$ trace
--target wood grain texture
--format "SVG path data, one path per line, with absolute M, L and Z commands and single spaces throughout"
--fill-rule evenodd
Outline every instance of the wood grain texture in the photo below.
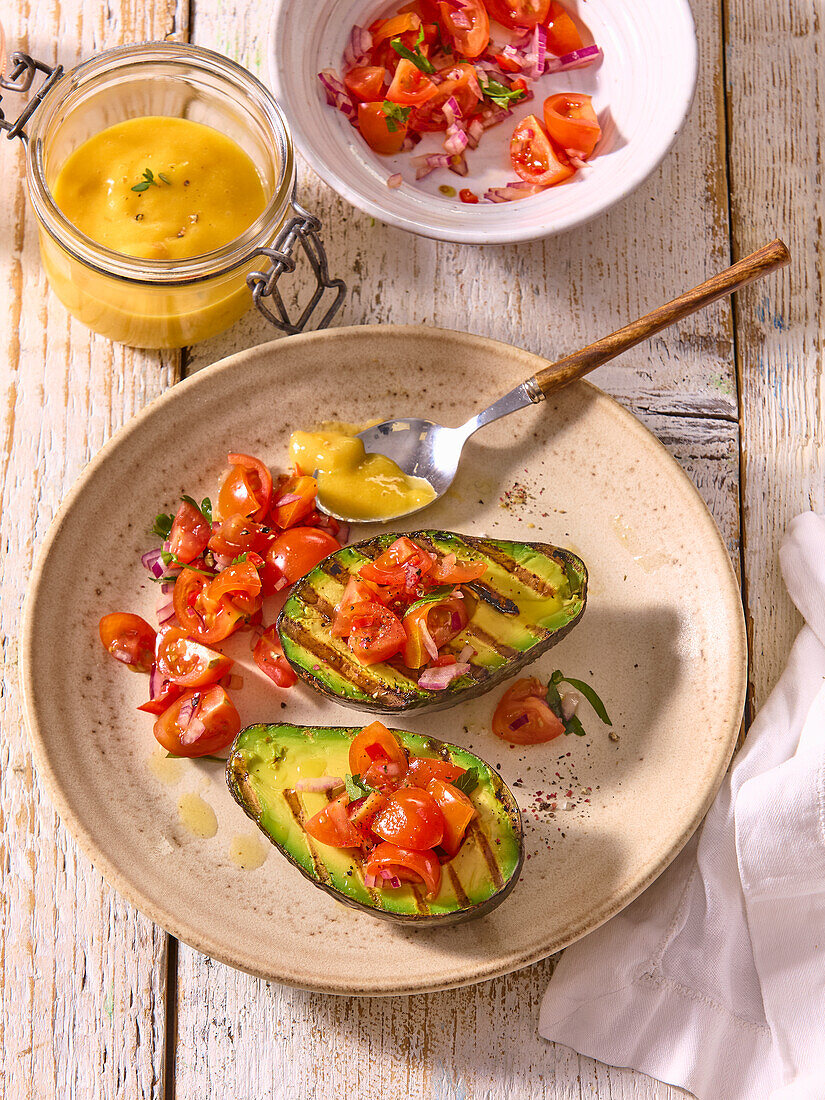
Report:
M 792 266 L 761 285 L 742 292 L 736 303 L 739 384 L 742 402 L 742 478 L 744 557 L 751 658 L 751 708 L 761 707 L 779 675 L 801 621 L 782 584 L 776 554 L 790 518 L 806 509 L 825 511 L 825 420 L 823 416 L 823 218 L 825 214 L 821 161 L 825 137 L 825 120 L 820 106 L 825 92 L 825 30 L 819 0 L 790 0 L 782 5 L 727 0 L 728 49 L 727 76 L 729 103 L 732 232 L 735 252 L 743 255 L 764 234 L 783 236 L 793 254 Z
M 0 188 L 6 198 L 0 207 L 0 282 L 4 296 L 0 343 L 0 399 L 3 421 L 0 455 L 0 542 L 3 554 L 3 581 L 0 604 L 2 646 L 0 792 L 2 819 L 2 1032 L 0 1036 L 0 1094 L 14 1100 L 25 1098 L 159 1097 L 162 1092 L 165 1020 L 166 936 L 105 885 L 63 829 L 35 775 L 22 718 L 17 677 L 17 633 L 23 597 L 34 554 L 59 503 L 87 461 L 122 423 L 179 376 L 179 356 L 138 353 L 110 345 L 70 320 L 46 286 L 39 262 L 36 227 L 25 195 L 22 147 L 4 140 L 0 144 Z M 126 0 L 93 6 L 36 1 L 3 11 L 9 46 L 69 67 L 107 47 L 138 39 L 181 36 L 186 31 L 186 9 L 167 3 L 136 5 Z M 20 109 L 11 97 L 3 97 L 8 116 Z

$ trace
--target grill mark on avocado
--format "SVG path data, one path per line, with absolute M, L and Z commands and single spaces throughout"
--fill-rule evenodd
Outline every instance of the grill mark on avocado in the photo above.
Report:
M 450 862 L 446 866 L 448 876 L 454 892 L 461 908 L 469 907 L 471 903 L 465 891 L 458 875 Z
M 431 910 L 415 885 L 412 885 L 411 887 L 415 902 L 416 908 L 419 914 L 426 915 L 430 915 Z
M 328 666 L 352 686 L 373 698 L 379 698 L 390 706 L 403 706 L 408 700 L 405 696 L 391 689 L 381 680 L 368 674 L 357 665 L 349 661 L 339 652 L 319 639 L 294 619 L 288 618 L 282 622 L 282 632 L 323 664 Z M 302 669 L 303 673 L 311 676 L 310 670 Z
M 493 650 L 505 659 L 509 659 L 517 655 L 519 651 L 496 638 L 481 628 L 470 621 L 464 629 L 463 634 L 476 639 L 487 647 Z M 473 663 L 471 658 L 470 662 L 472 667 Z
M 327 623 L 331 622 L 335 614 L 335 608 L 326 600 L 320 595 L 314 587 L 308 585 L 302 590 L 301 597 L 306 605 L 312 606 Z
M 297 794 L 293 789 L 288 788 L 283 790 L 283 797 L 294 819 L 303 833 L 317 878 L 326 885 L 330 884 L 330 877 L 326 866 L 315 850 L 310 836 L 306 831 L 304 825 L 305 817 L 302 804 Z
M 556 589 L 537 575 L 524 568 L 512 557 L 483 539 L 479 539 L 473 547 L 497 564 L 529 588 L 543 596 L 551 598 L 555 597 L 557 593 Z
M 486 836 L 478 821 L 474 820 L 469 826 L 468 835 L 473 837 L 477 844 L 486 863 L 492 879 L 498 890 L 505 884 L 500 868 Z

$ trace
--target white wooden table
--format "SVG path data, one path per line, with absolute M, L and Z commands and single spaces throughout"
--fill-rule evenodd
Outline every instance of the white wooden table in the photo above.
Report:
M 552 960 L 470 989 L 391 1000 L 337 999 L 265 984 L 218 964 L 171 939 L 117 896 L 75 848 L 37 782 L 22 722 L 16 667 L 16 640 L 22 599 L 34 553 L 63 494 L 102 443 L 149 400 L 183 376 L 234 351 L 273 338 L 265 322 L 251 314 L 227 334 L 180 354 L 139 352 L 111 345 L 73 322 L 48 289 L 39 265 L 35 223 L 26 198 L 19 144 L 0 143 L 0 473 L 3 580 L 0 601 L 2 644 L 0 807 L 2 814 L 2 1094 L 10 1098 L 299 1098 L 321 1096 L 494 1100 L 589 1097 L 648 1100 L 685 1095 L 636 1073 L 608 1068 L 536 1037 L 538 1002 L 555 965 Z M 823 511 L 822 228 L 825 205 L 818 152 L 825 144 L 822 0 L 694 0 L 701 55 L 699 87 L 689 122 L 660 171 L 622 205 L 583 230 L 533 245 L 481 249 L 429 242 L 374 223 L 345 204 L 306 169 L 301 172 L 301 200 L 324 220 L 332 271 L 347 278 L 351 290 L 338 323 L 420 322 L 483 333 L 552 357 L 594 339 L 778 235 L 795 255 L 791 269 L 699 315 L 596 373 L 594 380 L 638 414 L 687 468 L 714 513 L 741 574 L 751 649 L 749 715 L 766 699 L 800 624 L 777 574 L 777 547 L 788 518 L 807 507 Z M 11 45 L 67 68 L 107 47 L 148 39 L 187 39 L 229 54 L 263 75 L 268 6 L 265 0 L 25 0 L 0 9 Z

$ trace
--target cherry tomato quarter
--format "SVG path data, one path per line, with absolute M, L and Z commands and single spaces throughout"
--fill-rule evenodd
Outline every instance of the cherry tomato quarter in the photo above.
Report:
M 240 731 L 240 720 L 237 710 L 224 689 L 216 684 L 204 689 L 187 692 L 169 706 L 159 717 L 155 723 L 153 732 L 159 743 L 171 753 L 178 756 L 195 757 L 213 754 L 228 747 Z
M 103 616 L 99 623 L 99 633 L 102 644 L 115 659 L 137 671 L 149 672 L 154 661 L 155 639 L 156 635 L 154 629 L 141 617 L 131 613 L 115 612 Z

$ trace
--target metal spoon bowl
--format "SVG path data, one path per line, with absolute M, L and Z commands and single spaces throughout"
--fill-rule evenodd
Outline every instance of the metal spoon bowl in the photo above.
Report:
M 420 418 L 403 417 L 385 421 L 358 433 L 366 452 L 381 454 L 394 461 L 405 474 L 426 479 L 436 491 L 435 501 L 441 497 L 454 480 L 464 444 L 471 435 L 486 424 L 534 403 L 538 403 L 557 390 L 688 315 L 790 263 L 790 255 L 784 243 L 777 239 L 670 302 L 602 339 L 546 367 L 459 427 L 448 428 Z M 319 509 L 346 522 L 387 522 L 365 520 L 330 512 L 319 497 Z M 406 517 L 431 505 L 434 500 L 392 518 Z

